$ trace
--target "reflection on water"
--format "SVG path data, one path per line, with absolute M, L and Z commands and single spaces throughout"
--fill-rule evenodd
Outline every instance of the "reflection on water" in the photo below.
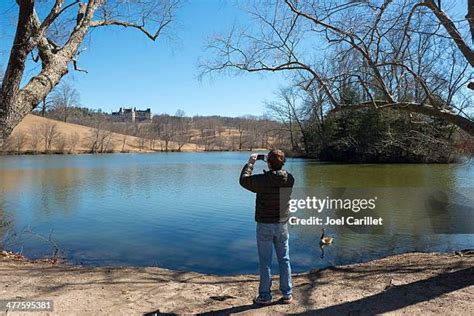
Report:
M 167 268 L 222 274 L 237 273 L 255 273 L 257 268 L 254 214 L 254 196 L 239 187 L 237 176 L 248 155 L 239 153 L 161 153 L 157 154 L 122 154 L 89 156 L 34 156 L 0 157 L 0 216 L 9 216 L 16 231 L 30 225 L 35 232 L 47 235 L 51 232 L 66 257 L 72 262 L 93 265 L 126 265 L 145 266 L 156 265 Z M 474 247 L 473 198 L 474 168 L 472 164 L 450 165 L 335 165 L 295 159 L 290 159 L 286 167 L 295 175 L 297 187 L 332 196 L 355 196 L 363 192 L 378 195 L 376 214 L 384 218 L 384 225 L 380 227 L 358 229 L 346 226 L 327 226 L 327 234 L 334 237 L 334 244 L 324 248 L 324 258 L 319 245 L 321 226 L 291 226 L 291 253 L 294 271 L 301 271 L 329 265 L 356 262 L 408 251 L 446 251 Z M 47 244 L 34 238 L 24 238 L 21 247 L 26 255 L 35 257 L 51 254 Z M 316 215 L 308 211 L 298 211 L 299 217 Z M 333 216 L 343 216 L 347 211 L 335 210 Z M 257 165 L 256 172 L 264 169 Z

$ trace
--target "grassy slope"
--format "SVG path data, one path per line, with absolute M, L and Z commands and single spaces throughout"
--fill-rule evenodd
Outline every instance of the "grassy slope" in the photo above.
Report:
M 79 141 L 73 153 L 81 153 L 90 151 L 94 129 L 89 127 L 49 119 L 30 114 L 26 116 L 24 120 L 14 129 L 12 136 L 13 141 L 22 134 L 26 137 L 21 151 L 32 151 L 31 140 L 33 133 L 38 133 L 45 124 L 56 124 L 56 128 L 60 133 L 60 137 L 64 138 L 66 142 L 66 152 L 69 151 L 70 145 L 68 144 L 75 133 L 79 136 Z M 139 143 L 139 138 L 131 136 L 116 133 L 112 133 L 108 149 L 114 152 L 118 152 L 122 151 L 123 142 L 125 141 L 124 151 L 131 152 L 140 152 Z M 190 143 L 183 146 L 182 151 L 197 151 L 202 150 L 201 146 Z M 171 142 L 169 146 L 170 150 L 177 149 L 177 143 Z M 44 142 L 40 142 L 37 148 L 38 152 L 44 149 Z M 150 151 L 150 144 L 146 142 L 142 151 Z M 160 150 L 160 141 L 155 142 L 155 150 Z M 52 149 L 57 149 L 57 147 Z

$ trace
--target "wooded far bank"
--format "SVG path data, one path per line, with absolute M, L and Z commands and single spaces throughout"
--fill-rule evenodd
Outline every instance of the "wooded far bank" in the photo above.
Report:
M 133 123 L 129 122 L 117 122 L 111 116 L 100 111 L 77 107 L 53 108 L 30 115 L 17 127 L 2 148 L 3 154 L 37 154 L 52 153 L 61 154 L 84 153 L 179 151 L 248 151 L 260 149 L 283 148 L 288 154 L 336 162 L 450 162 L 472 155 L 474 151 L 474 143 L 471 137 L 450 124 L 424 116 L 395 111 L 378 111 L 369 109 L 355 112 L 335 112 L 325 118 L 323 125 L 298 115 L 305 112 L 303 105 L 294 103 L 289 90 L 283 89 L 281 102 L 268 104 L 268 115 L 264 117 L 241 117 L 199 116 L 187 117 L 183 111 L 179 111 L 174 115 L 163 114 L 154 116 L 150 121 Z M 62 119 L 66 110 L 68 111 L 66 122 Z

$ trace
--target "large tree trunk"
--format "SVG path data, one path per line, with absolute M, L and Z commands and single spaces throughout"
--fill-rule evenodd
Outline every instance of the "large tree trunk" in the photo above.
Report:
M 4 76 L 0 93 L 0 145 L 3 145 L 3 141 L 11 132 L 17 124 L 15 117 L 19 114 L 16 105 L 20 88 L 20 84 L 24 73 L 26 60 L 29 54 L 34 47 L 33 40 L 31 36 L 34 31 L 33 17 L 34 9 L 34 0 L 23 1 L 20 7 L 17 28 L 7 68 Z
M 16 125 L 42 101 L 68 71 L 69 61 L 78 70 L 75 59 L 79 48 L 90 28 L 117 26 L 131 28 L 141 32 L 154 42 L 165 28 L 172 21 L 173 13 L 178 4 L 173 1 L 157 1 L 152 8 L 140 1 L 131 5 L 126 1 L 118 1 L 112 6 L 106 5 L 107 1 L 102 0 L 72 1 L 67 3 L 63 0 L 52 1 L 53 4 L 50 11 L 41 20 L 35 11 L 35 0 L 16 0 L 19 10 L 18 20 L 15 37 L 11 50 L 8 64 L 0 91 L 0 146 L 11 133 Z M 67 14 L 77 5 L 75 25 L 69 30 L 63 30 L 69 34 L 62 46 L 54 43 L 54 39 L 48 37 L 47 31 L 54 22 L 63 14 Z M 25 80 L 24 75 L 28 55 L 37 48 L 38 58 L 34 58 L 35 63 L 41 60 L 41 72 L 35 76 L 22 88 L 20 83 Z M 133 13 L 123 15 L 125 9 L 129 9 L 130 5 L 137 6 L 138 11 L 144 11 L 139 18 Z M 157 29 L 153 33 L 145 26 L 149 23 Z M 95 12 L 102 5 L 101 13 L 96 15 L 97 20 L 93 20 Z M 110 19 L 119 16 L 124 19 Z M 67 15 L 65 19 L 71 19 Z
M 13 129 L 20 123 L 22 119 L 34 109 L 49 93 L 59 82 L 62 77 L 68 72 L 67 62 L 64 58 L 58 60 L 54 63 L 44 68 L 40 75 L 32 78 L 25 88 L 16 93 L 14 97 L 4 99 L 3 106 L 6 110 L 4 115 L 0 119 L 0 132 L 3 139 L 9 136 Z M 9 93 L 7 89 L 5 93 Z
M 428 105 L 408 104 L 401 104 L 393 108 L 402 110 L 407 111 L 424 114 L 433 117 L 441 118 L 442 119 L 457 126 L 469 134 L 469 135 L 474 136 L 474 122 L 466 118 L 456 114 L 448 110 L 440 110 Z
M 40 26 L 40 22 L 34 10 L 34 0 L 23 0 L 19 2 L 20 8 L 17 28 L 14 42 L 0 92 L 0 146 L 26 115 L 30 113 L 50 92 L 60 81 L 63 76 L 68 72 L 68 64 L 75 56 L 88 30 L 92 16 L 99 3 L 94 3 L 88 6 L 82 4 L 79 9 L 77 24 L 64 46 L 55 50 L 44 36 L 44 31 Z M 36 46 L 42 61 L 42 68 L 39 74 L 35 76 L 21 89 L 20 86 L 25 68 L 27 57 Z

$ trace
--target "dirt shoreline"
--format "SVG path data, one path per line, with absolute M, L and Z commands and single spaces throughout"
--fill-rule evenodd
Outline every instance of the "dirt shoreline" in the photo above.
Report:
M 181 272 L 152 267 L 142 268 L 93 268 L 41 262 L 35 263 L 4 257 L 0 258 L 0 299 L 48 299 L 53 301 L 54 312 L 35 312 L 34 315 L 141 315 L 149 313 L 194 314 L 217 314 L 221 315 L 236 314 L 321 314 L 326 315 L 363 314 L 422 314 L 465 315 L 474 313 L 474 257 L 435 253 L 407 253 L 359 264 L 341 266 L 294 275 L 294 288 L 295 302 L 291 305 L 276 304 L 259 308 L 251 303 L 258 286 L 258 277 L 254 275 L 218 276 L 187 272 Z M 28 315 L 32 314 L 1 310 L 4 315 Z M 279 297 L 277 289 L 278 281 L 275 277 L 273 284 L 275 300 Z

